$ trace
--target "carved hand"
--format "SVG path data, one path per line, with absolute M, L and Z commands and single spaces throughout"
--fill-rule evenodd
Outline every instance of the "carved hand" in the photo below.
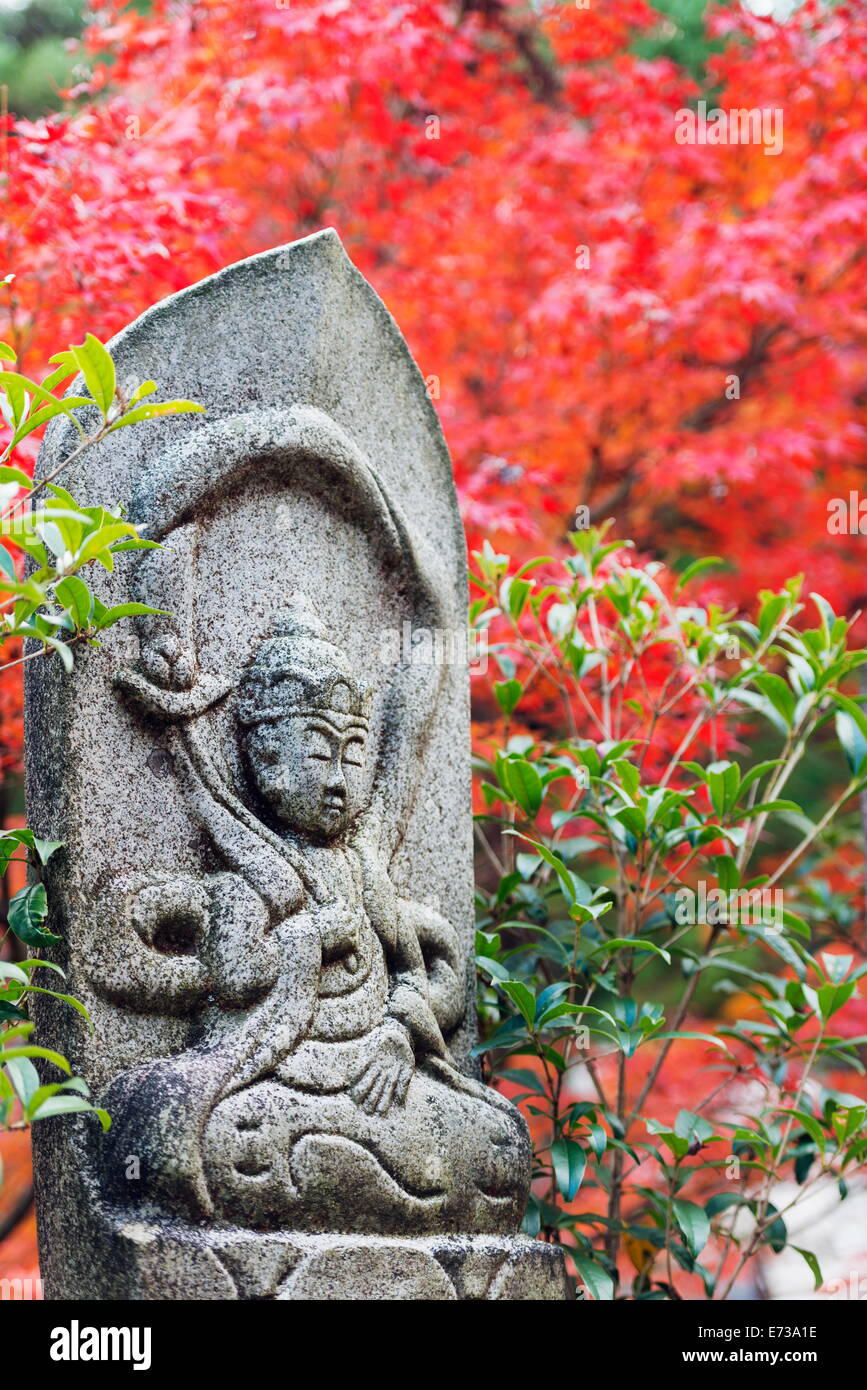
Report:
M 358 917 L 350 909 L 347 903 L 341 899 L 336 899 L 313 909 L 313 916 L 320 935 L 323 960 L 330 960 L 349 955 L 357 951 L 360 943 Z
M 363 1066 L 349 1091 L 357 1104 L 369 1114 L 385 1115 L 394 1102 L 403 1103 L 415 1069 L 415 1059 L 407 1032 L 402 1026 L 391 1023 L 376 1031 L 372 1039 L 372 1054 Z

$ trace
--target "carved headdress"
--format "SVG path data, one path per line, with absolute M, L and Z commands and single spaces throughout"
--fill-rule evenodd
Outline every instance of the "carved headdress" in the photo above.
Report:
M 335 714 L 341 724 L 357 724 L 366 729 L 368 725 L 372 694 L 356 677 L 345 652 L 329 641 L 324 627 L 314 612 L 306 596 L 299 592 L 290 596 L 287 612 L 272 635 L 261 642 L 240 683 L 239 718 L 244 725 L 254 725 L 294 715 L 327 715 L 333 723 Z

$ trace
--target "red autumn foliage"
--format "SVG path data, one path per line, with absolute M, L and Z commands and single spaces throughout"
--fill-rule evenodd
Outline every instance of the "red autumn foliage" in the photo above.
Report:
M 860 536 L 828 535 L 828 501 L 858 488 L 862 471 L 867 344 L 860 228 L 865 213 L 867 14 L 861 4 L 807 5 L 785 26 L 724 9 L 711 20 L 726 46 L 710 63 L 719 108 L 782 108 L 784 148 L 773 156 L 761 145 L 683 145 L 674 140 L 676 112 L 699 94 L 692 80 L 670 60 L 645 61 L 630 52 L 634 36 L 654 31 L 659 16 L 640 0 L 621 0 L 600 12 L 550 2 L 536 12 L 506 0 L 446 4 L 425 0 L 332 0 L 154 3 L 146 15 L 109 0 L 97 4 L 80 54 L 92 69 L 62 114 L 39 122 L 10 121 L 3 154 L 8 179 L 3 219 L 5 265 L 15 270 L 8 333 L 27 370 L 87 327 L 108 336 L 152 301 L 239 257 L 332 223 L 396 316 L 428 378 L 451 446 L 470 536 L 516 531 L 518 544 L 557 545 L 582 503 L 655 552 L 722 553 L 733 569 L 709 596 L 736 601 L 809 565 L 810 583 L 845 611 L 864 599 Z M 739 377 L 739 399 L 725 394 L 731 376 Z M 575 268 L 581 246 L 590 264 Z
M 865 212 L 867 16 L 862 5 L 806 6 L 785 26 L 722 9 L 712 22 L 727 44 L 710 63 L 720 108 L 783 108 L 784 149 L 773 156 L 761 145 L 707 146 L 675 141 L 675 113 L 700 93 L 671 61 L 638 59 L 629 46 L 660 19 L 642 0 L 621 0 L 599 12 L 551 2 L 535 13 L 507 0 L 452 5 L 425 0 L 332 0 L 154 3 L 146 16 L 110 0 L 98 4 L 83 46 L 94 76 L 75 90 L 84 107 L 42 122 L 10 122 L 4 252 L 21 277 L 14 290 L 13 339 L 31 360 L 87 326 L 108 334 L 152 301 L 231 259 L 332 223 L 397 316 L 425 373 L 438 379 L 440 413 L 451 445 L 471 533 L 509 528 L 557 540 L 580 503 L 619 514 L 620 530 L 657 550 L 721 551 L 737 570 L 725 588 L 738 597 L 810 563 L 812 582 L 843 608 L 860 599 L 859 541 L 827 535 L 827 500 L 858 486 L 863 451 L 865 342 L 861 226 Z M 740 399 L 724 395 L 729 374 L 740 377 Z M 576 248 L 584 246 L 590 265 L 576 269 Z

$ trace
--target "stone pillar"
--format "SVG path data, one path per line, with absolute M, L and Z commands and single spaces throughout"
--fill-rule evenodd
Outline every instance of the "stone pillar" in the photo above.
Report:
M 113 626 L 97 649 L 79 648 L 70 675 L 55 660 L 29 664 L 27 690 L 28 818 L 39 835 L 65 842 L 46 870 L 51 916 L 70 990 L 88 1005 L 93 1031 L 70 1010 L 46 1005 L 38 1018 L 45 1039 L 64 1049 L 114 1122 L 105 1136 L 90 1117 L 39 1123 L 34 1134 L 42 1268 L 49 1299 L 558 1299 L 566 1292 L 560 1252 L 517 1235 L 529 1187 L 530 1149 L 525 1125 L 513 1107 L 479 1082 L 473 1072 L 472 890 L 465 550 L 448 453 L 421 376 L 388 312 L 329 230 L 242 262 L 152 308 L 111 343 L 120 381 L 155 377 L 168 394 L 199 400 L 207 410 L 116 432 L 72 467 L 63 481 L 82 503 L 120 503 L 160 548 L 126 555 L 96 582 L 103 603 L 145 602 L 166 613 Z M 53 423 L 38 463 L 44 477 L 75 447 L 67 423 Z

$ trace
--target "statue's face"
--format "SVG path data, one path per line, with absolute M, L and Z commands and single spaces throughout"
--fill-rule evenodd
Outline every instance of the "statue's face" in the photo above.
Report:
M 274 723 L 258 725 L 249 732 L 247 746 L 248 754 L 260 793 L 280 821 L 292 829 L 330 839 L 348 827 L 361 809 L 365 733 L 358 725 L 339 729 L 327 719 L 307 715 L 286 717 Z

